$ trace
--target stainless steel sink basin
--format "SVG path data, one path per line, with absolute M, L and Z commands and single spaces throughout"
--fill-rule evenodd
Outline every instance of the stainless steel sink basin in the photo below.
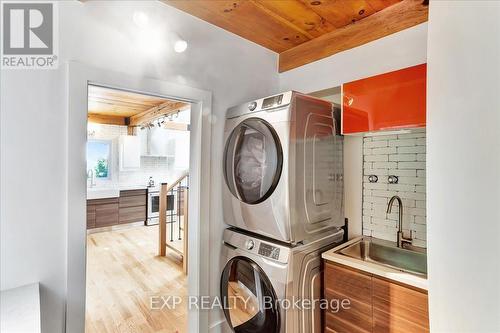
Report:
M 398 248 L 394 243 L 375 240 L 368 238 L 364 238 L 352 244 L 345 248 L 338 250 L 337 253 L 368 262 L 379 264 L 410 273 L 420 275 L 427 276 L 427 257 L 425 253 L 418 252 L 400 248 Z

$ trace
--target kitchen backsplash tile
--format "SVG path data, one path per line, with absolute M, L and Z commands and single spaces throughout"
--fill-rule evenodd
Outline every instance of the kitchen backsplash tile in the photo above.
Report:
M 386 213 L 388 201 L 394 195 L 399 195 L 403 202 L 404 211 L 403 220 L 403 227 L 406 233 L 413 230 L 414 245 L 426 248 L 426 133 L 425 129 L 415 129 L 410 133 L 404 134 L 368 137 L 364 137 L 363 148 L 363 235 L 389 240 L 396 241 L 398 214 L 398 207 L 394 207 L 391 214 Z M 388 175 L 398 176 L 398 184 L 392 184 L 388 182 Z M 378 183 L 369 183 L 368 175 L 378 175 Z

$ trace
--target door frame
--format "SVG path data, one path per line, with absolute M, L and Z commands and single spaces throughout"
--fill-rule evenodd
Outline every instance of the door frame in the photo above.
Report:
M 209 275 L 209 249 L 210 184 L 211 117 L 212 97 L 211 92 L 166 81 L 125 74 L 91 67 L 75 62 L 68 62 L 66 68 L 66 102 L 68 107 L 67 120 L 68 125 L 67 142 L 67 272 L 66 316 L 66 332 L 85 332 L 86 275 L 86 193 L 87 189 L 86 162 L 88 84 L 92 84 L 174 99 L 191 103 L 190 175 L 189 208 L 190 224 L 188 235 L 189 260 L 188 265 L 188 294 L 196 296 L 209 294 L 208 280 L 204 277 Z M 189 332 L 208 332 L 208 312 L 190 309 L 188 313 L 188 322 Z

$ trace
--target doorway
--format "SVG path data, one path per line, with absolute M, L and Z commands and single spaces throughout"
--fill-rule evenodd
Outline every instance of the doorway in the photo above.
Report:
M 68 238 L 66 330 L 72 332 L 85 332 L 86 262 L 87 223 L 86 218 L 86 197 L 87 179 L 85 171 L 87 166 L 86 155 L 88 106 L 87 95 L 88 84 L 93 85 L 166 98 L 191 104 L 189 171 L 189 217 L 188 243 L 189 255 L 187 285 L 188 295 L 201 295 L 208 294 L 208 287 L 200 277 L 208 274 L 208 248 L 210 181 L 211 93 L 206 91 L 160 80 L 150 79 L 89 67 L 81 64 L 70 62 L 68 66 L 68 122 L 69 126 L 68 139 L 68 231 Z M 189 331 L 197 332 L 208 326 L 208 316 L 194 307 L 187 312 Z
M 87 163 L 87 223 L 86 332 L 187 332 L 187 307 L 180 305 L 172 309 L 165 307 L 152 307 L 154 300 L 164 296 L 187 298 L 187 245 L 189 173 L 190 125 L 191 104 L 186 102 L 95 85 L 88 85 Z

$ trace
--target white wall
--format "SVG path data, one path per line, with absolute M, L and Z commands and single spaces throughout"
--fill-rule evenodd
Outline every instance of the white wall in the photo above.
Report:
M 278 91 L 278 77 L 275 73 L 277 58 L 276 54 L 156 1 L 93 1 L 82 3 L 75 1 L 60 1 L 59 6 L 61 68 L 54 71 L 31 70 L 21 71 L 1 70 L 1 105 L 0 198 L 1 290 L 36 281 L 42 281 L 42 332 L 63 332 L 66 285 L 67 225 L 66 210 L 67 190 L 67 108 L 65 98 L 65 61 L 74 60 L 90 66 L 141 76 L 155 78 L 213 91 L 212 180 L 210 242 L 211 271 L 209 277 L 212 294 L 218 294 L 220 249 L 222 229 L 221 174 L 222 142 L 224 115 L 228 107 L 256 97 L 269 95 Z M 175 54 L 167 42 L 170 28 L 189 41 L 189 49 L 183 54 Z M 141 32 L 132 21 L 133 11 L 139 8 L 149 14 L 153 30 Z M 217 313 L 210 321 L 217 322 L 219 318 Z
M 428 247 L 430 317 L 431 332 L 500 332 L 500 143 L 500 1 L 430 1 L 428 54 L 427 149 L 428 227 L 427 231 Z
M 306 93 L 314 92 L 314 95 L 334 101 L 339 102 L 338 87 L 343 83 L 374 75 L 420 64 L 426 62 L 427 40 L 427 22 L 389 36 L 301 67 L 280 74 L 280 90 L 295 90 Z M 363 138 L 359 136 L 346 136 L 344 145 L 345 201 L 345 213 L 349 221 L 349 231 L 350 237 L 362 235 L 362 173 L 363 153 L 362 148 Z

